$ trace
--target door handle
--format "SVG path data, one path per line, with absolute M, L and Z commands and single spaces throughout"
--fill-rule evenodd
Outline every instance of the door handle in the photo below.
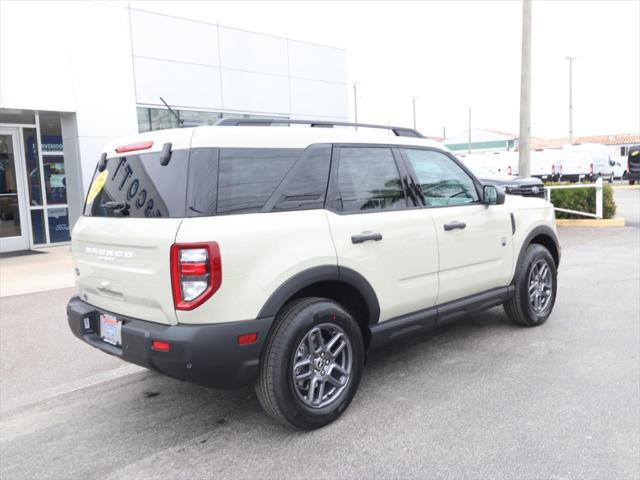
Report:
M 383 237 L 381 233 L 372 233 L 368 232 L 359 235 L 355 235 L 351 236 L 351 240 L 353 244 L 363 243 L 367 241 L 381 241 Z
M 462 229 L 466 228 L 466 224 L 467 223 L 454 221 L 452 222 L 444 225 L 444 231 L 448 231 L 456 229 Z

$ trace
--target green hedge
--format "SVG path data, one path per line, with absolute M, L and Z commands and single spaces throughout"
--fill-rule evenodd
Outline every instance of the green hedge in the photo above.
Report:
M 583 189 L 551 190 L 551 201 L 555 207 L 587 212 L 595 214 L 596 208 L 595 206 L 596 188 L 585 188 Z M 616 205 L 613 198 L 613 191 L 610 185 L 604 185 L 603 194 L 603 218 L 607 219 L 615 217 Z M 556 218 L 571 218 L 584 219 L 588 217 L 560 212 L 556 212 Z M 547 185 L 560 185 L 559 183 Z

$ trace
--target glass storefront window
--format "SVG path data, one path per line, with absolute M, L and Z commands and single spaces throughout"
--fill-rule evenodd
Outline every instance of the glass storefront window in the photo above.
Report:
M 150 122 L 153 130 L 158 130 L 167 129 L 178 128 L 178 122 L 174 115 L 167 109 L 150 109 Z
M 21 230 L 16 179 L 15 160 L 12 137 L 9 135 L 0 135 L 0 238 L 12 237 L 21 235 Z
M 47 112 L 40 112 L 39 114 L 40 138 L 43 154 L 52 152 L 57 153 L 61 153 L 63 149 L 60 115 L 59 113 Z
M 35 128 L 26 128 L 23 130 L 25 147 L 24 146 L 26 169 L 27 167 L 27 176 L 29 195 L 29 204 L 32 206 L 41 206 L 42 204 L 41 179 L 36 132 Z
M 37 210 L 31 210 L 31 217 L 33 236 L 33 244 L 37 245 L 40 244 L 46 244 L 46 238 L 44 218 L 44 214 L 42 208 Z
M 0 123 L 17 124 L 35 124 L 35 116 L 34 112 L 29 110 L 9 109 L 0 109 Z
M 151 131 L 152 129 L 151 125 L 150 110 L 149 108 L 137 107 L 138 128 L 140 133 Z
M 70 240 L 70 228 L 67 208 L 53 208 L 47 210 L 47 216 L 48 216 L 50 240 L 50 243 L 65 242 Z
M 47 202 L 49 205 L 54 204 L 67 204 L 65 171 L 64 162 L 64 157 L 61 155 L 43 155 L 43 161 L 45 186 Z
M 191 127 L 213 125 L 223 116 L 217 112 L 207 112 L 193 111 L 181 110 L 177 113 L 183 122 L 182 127 Z

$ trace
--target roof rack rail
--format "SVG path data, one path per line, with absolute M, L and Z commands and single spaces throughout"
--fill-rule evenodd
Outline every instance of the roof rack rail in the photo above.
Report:
M 311 120 L 276 118 L 224 118 L 219 120 L 214 124 L 217 126 L 270 126 L 275 124 L 280 125 L 303 124 L 310 125 L 310 127 L 325 128 L 332 128 L 335 126 L 343 126 L 381 129 L 392 131 L 395 136 L 406 137 L 427 138 L 415 129 L 403 127 L 398 127 L 370 124 L 330 121 Z

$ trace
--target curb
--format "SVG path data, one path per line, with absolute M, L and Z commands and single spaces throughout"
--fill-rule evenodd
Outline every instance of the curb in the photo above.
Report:
M 625 218 L 613 218 L 611 219 L 556 219 L 556 225 L 559 227 L 598 227 L 602 228 L 613 227 L 625 227 Z
M 631 190 L 640 189 L 640 184 L 636 185 L 622 185 L 618 184 L 618 185 L 615 184 L 610 187 L 615 190 Z

